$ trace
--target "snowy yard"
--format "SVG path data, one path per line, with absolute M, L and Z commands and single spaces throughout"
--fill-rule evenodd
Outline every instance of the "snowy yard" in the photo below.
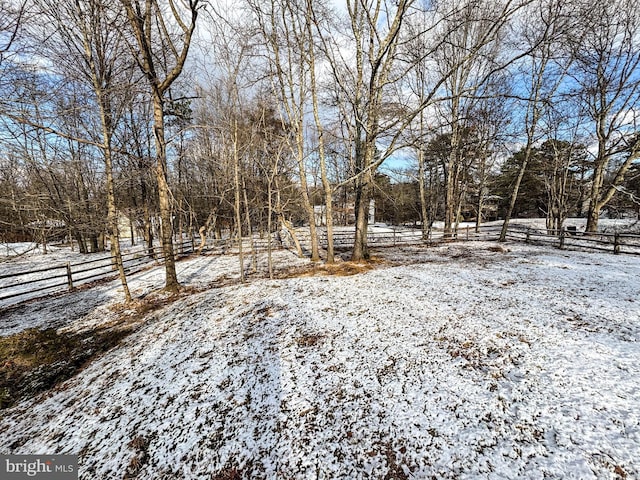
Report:
M 198 257 L 178 263 L 181 282 L 201 289 L 148 314 L 136 331 L 65 383 L 0 413 L 0 453 L 79 454 L 82 479 L 260 479 L 459 479 L 470 478 L 505 479 L 628 479 L 640 477 L 640 258 L 562 251 L 509 243 L 502 252 L 496 243 L 477 242 L 376 251 L 381 261 L 373 270 L 350 276 L 315 274 L 272 280 L 256 278 L 242 286 L 233 281 L 237 262 L 233 257 Z M 30 304 L 0 315 L 0 334 L 8 335 L 33 326 L 78 330 L 92 328 L 126 314 L 110 307 L 119 297 L 115 282 L 69 295 Z M 132 289 L 138 296 L 161 286 L 161 269 L 154 269 L 132 279 Z M 278 263 L 299 267 L 303 262 L 281 251 Z

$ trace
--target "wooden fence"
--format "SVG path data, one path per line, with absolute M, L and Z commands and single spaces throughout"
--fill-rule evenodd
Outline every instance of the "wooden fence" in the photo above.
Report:
M 564 229 L 560 231 L 554 230 L 542 231 L 530 228 L 525 228 L 516 226 L 509 226 L 507 234 L 507 240 L 516 241 L 523 241 L 530 244 L 539 245 L 547 245 L 562 249 L 607 252 L 617 254 L 640 255 L 640 235 L 635 234 L 611 233 L 600 233 L 590 234 Z
M 0 309 L 40 297 L 72 290 L 83 285 L 117 278 L 117 270 L 110 254 L 104 254 L 97 258 L 81 262 L 60 264 L 49 267 L 0 275 Z M 557 232 L 536 230 L 512 224 L 507 231 L 507 240 L 539 245 L 548 245 L 563 249 L 599 251 L 620 254 L 640 255 L 640 235 L 614 233 L 610 234 L 601 233 L 590 235 L 565 230 Z M 393 247 L 405 245 L 432 244 L 448 241 L 496 241 L 499 237 L 501 226 L 483 226 L 477 230 L 473 227 L 464 227 L 447 236 L 440 230 L 432 230 L 425 240 L 421 230 L 404 227 L 389 227 L 377 231 L 373 229 L 367 235 L 368 245 L 373 248 Z M 123 264 L 128 275 L 162 263 L 164 259 L 160 246 L 151 249 L 145 248 L 123 254 Z M 265 251 L 270 247 L 275 250 L 285 248 L 279 238 L 257 237 L 251 240 L 247 238 L 243 239 L 242 246 L 244 251 Z M 203 251 L 208 254 L 238 253 L 238 243 L 228 239 L 209 239 Z M 351 229 L 334 231 L 334 245 L 337 250 L 346 250 L 353 246 L 355 232 Z M 197 251 L 199 242 L 193 238 L 174 244 L 176 257 L 187 256 Z M 309 251 L 308 231 L 300 229 L 297 233 L 304 249 Z M 326 247 L 326 231 L 319 229 L 319 244 Z
M 118 275 L 117 268 L 110 254 L 105 252 L 100 254 L 91 254 L 94 258 L 82 262 L 64 263 L 42 268 L 0 275 L 0 309 L 27 301 L 72 290 L 92 283 L 116 279 Z M 161 245 L 150 249 L 146 247 L 122 254 L 126 274 L 132 274 L 153 266 L 161 265 L 164 259 Z M 201 252 L 207 254 L 232 254 L 239 252 L 239 245 L 237 241 L 229 239 L 208 239 Z M 270 246 L 273 250 L 282 248 L 282 244 L 274 238 L 256 236 L 254 239 L 243 238 L 242 247 L 246 253 L 253 249 L 257 252 L 266 251 Z M 178 258 L 190 255 L 199 250 L 200 242 L 198 238 L 190 238 L 178 243 L 174 242 L 174 255 Z
M 602 233 L 590 234 L 564 229 L 559 231 L 547 230 L 540 230 L 515 224 L 510 226 L 507 231 L 506 240 L 528 243 L 534 245 L 545 245 L 568 250 L 599 251 L 617 254 L 640 255 L 640 235 L 634 234 L 612 233 Z M 445 241 L 498 241 L 502 226 L 482 226 L 477 230 L 473 227 L 463 227 L 447 236 L 441 230 L 433 229 L 425 240 L 420 229 L 396 228 L 389 227 L 388 231 L 378 232 L 369 232 L 367 238 L 368 244 L 372 247 L 389 247 L 425 243 L 437 243 Z M 334 245 L 337 249 L 353 247 L 354 231 L 349 231 L 334 232 Z M 326 233 L 321 230 L 319 242 L 326 247 Z
M 421 229 L 404 227 L 386 227 L 382 230 L 370 230 L 367 235 L 367 242 L 370 247 L 390 247 L 406 245 L 428 244 L 446 241 L 474 241 L 482 240 L 489 241 L 498 239 L 501 227 L 497 226 L 481 226 L 477 232 L 474 227 L 465 227 L 461 228 L 446 237 L 442 230 L 432 229 L 425 238 Z M 355 233 L 351 230 L 338 230 L 333 233 L 334 247 L 338 250 L 349 249 L 353 246 Z M 324 248 L 327 244 L 326 230 L 318 230 L 319 242 Z M 308 232 L 299 232 L 301 242 L 305 245 L 309 244 Z
M 60 264 L 49 267 L 0 275 L 0 308 L 5 306 L 64 291 L 70 291 L 77 287 L 95 282 L 117 278 L 118 274 L 116 266 L 110 254 L 101 254 L 99 258 L 94 258 L 86 261 Z M 150 249 L 146 248 L 122 254 L 123 264 L 127 274 L 138 272 L 150 266 L 160 264 L 164 259 L 161 248 L 158 246 Z M 176 257 L 191 254 L 194 250 L 193 241 L 188 240 L 174 245 Z

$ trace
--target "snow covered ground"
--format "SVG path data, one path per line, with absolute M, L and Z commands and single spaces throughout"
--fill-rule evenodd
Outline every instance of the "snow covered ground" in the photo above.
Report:
M 208 287 L 151 313 L 137 331 L 62 386 L 0 413 L 0 453 L 80 454 L 81 479 L 120 479 L 128 472 L 135 479 L 285 478 L 356 479 L 453 478 L 520 479 L 632 479 L 640 475 L 640 258 L 562 251 L 524 245 L 477 242 L 385 250 L 377 253 L 384 261 L 375 269 L 355 276 L 308 275 L 274 280 L 255 279 L 244 286 L 230 281 L 238 267 L 234 257 L 200 257 L 180 262 L 183 283 Z M 118 296 L 116 282 L 91 290 L 27 305 L 0 318 L 4 335 L 32 325 L 80 329 L 113 320 L 114 311 L 104 308 Z M 132 288 L 140 293 L 160 287 L 162 275 L 153 269 L 138 279 Z

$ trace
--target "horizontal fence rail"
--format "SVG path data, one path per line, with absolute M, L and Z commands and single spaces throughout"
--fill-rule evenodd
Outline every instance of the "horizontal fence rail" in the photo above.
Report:
M 509 227 L 506 238 L 513 241 L 522 241 L 536 245 L 547 245 L 556 247 L 561 249 L 595 251 L 605 252 L 617 254 L 640 255 L 640 235 L 617 233 L 590 233 L 578 232 L 564 229 L 559 231 L 555 230 L 542 231 L 531 228 L 514 227 Z
M 34 299 L 67 291 L 96 282 L 117 279 L 118 272 L 113 258 L 106 252 L 99 257 L 80 262 L 62 264 L 20 272 L 0 275 L 0 309 Z M 540 230 L 515 224 L 508 227 L 506 240 L 539 245 L 545 245 L 563 249 L 607 252 L 617 254 L 640 255 L 640 235 L 613 233 L 587 234 L 573 230 Z M 502 226 L 482 226 L 477 227 L 462 227 L 448 234 L 440 229 L 432 229 L 425 235 L 420 228 L 398 227 L 387 227 L 381 230 L 371 229 L 366 236 L 369 247 L 380 248 L 408 245 L 433 244 L 450 241 L 498 241 Z M 234 254 L 240 252 L 240 243 L 235 239 L 207 239 L 203 247 L 199 238 L 195 237 L 181 242 L 174 243 L 174 257 L 181 257 L 195 253 L 208 254 Z M 142 271 L 149 267 L 162 264 L 164 258 L 161 246 L 147 247 L 121 254 L 126 275 Z M 275 235 L 242 239 L 242 249 L 245 253 L 260 252 L 285 248 L 293 251 L 294 243 L 287 233 L 281 232 Z M 354 241 L 354 230 L 338 230 L 333 233 L 334 247 L 338 250 L 352 248 Z M 304 251 L 310 251 L 310 239 L 308 230 L 296 229 L 296 235 Z M 327 230 L 318 229 L 318 241 L 321 246 L 327 247 Z
M 69 291 L 81 286 L 95 282 L 114 279 L 118 277 L 118 271 L 114 260 L 109 254 L 101 253 L 99 258 L 95 258 L 85 261 L 63 264 L 13 273 L 0 275 L 0 308 L 5 307 L 44 296 Z M 164 259 L 161 247 L 157 246 L 152 248 L 146 248 L 122 254 L 123 266 L 126 274 L 136 273 L 150 266 L 160 264 Z M 191 254 L 194 250 L 192 241 L 188 240 L 174 245 L 174 254 L 178 256 Z
M 0 275 L 0 309 L 27 301 L 72 290 L 92 283 L 116 279 L 119 274 L 114 260 L 109 253 L 100 253 L 98 258 L 92 258 L 85 261 L 55 265 L 50 267 L 33 269 L 21 272 Z M 178 258 L 198 252 L 204 254 L 232 254 L 240 252 L 240 245 L 237 239 L 215 239 L 207 238 L 203 247 L 198 236 L 179 242 L 174 242 L 174 256 Z M 164 257 L 161 245 L 150 248 L 146 247 L 121 254 L 126 275 L 137 273 L 149 267 L 163 264 Z M 242 248 L 244 252 L 282 249 L 282 242 L 275 238 L 266 237 L 242 238 Z
M 444 241 L 490 241 L 498 239 L 502 227 L 496 226 L 482 226 L 476 231 L 476 227 L 462 227 L 448 234 L 441 230 L 433 229 L 425 235 L 420 228 L 398 227 L 399 228 L 388 227 L 387 231 L 368 231 L 367 236 L 367 242 L 370 247 L 391 247 L 398 246 L 436 243 Z M 354 230 L 348 231 L 341 230 L 333 232 L 334 249 L 347 249 L 353 247 L 355 235 Z M 305 245 L 311 245 L 308 231 L 299 231 L 297 234 L 300 241 Z M 326 248 L 327 244 L 327 232 L 321 229 L 318 233 L 318 240 L 320 245 Z

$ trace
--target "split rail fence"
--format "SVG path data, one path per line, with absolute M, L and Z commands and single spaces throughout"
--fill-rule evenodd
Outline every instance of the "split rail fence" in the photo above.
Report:
M 0 274 L 0 309 L 37 298 L 72 290 L 80 286 L 117 278 L 117 270 L 110 255 L 102 254 L 100 258 L 14 273 Z M 507 240 L 539 245 L 546 245 L 564 249 L 608 252 L 618 254 L 640 255 L 640 235 L 613 233 L 583 234 L 572 230 L 552 231 L 541 231 L 512 224 L 507 231 Z M 460 228 L 453 235 L 445 236 L 443 231 L 432 230 L 425 240 L 422 230 L 403 227 L 389 227 L 381 231 L 372 230 L 368 234 L 368 244 L 373 248 L 425 244 L 435 244 L 447 241 L 498 241 L 501 226 L 483 226 L 477 230 L 473 227 Z M 161 264 L 164 258 L 160 246 L 150 249 L 146 248 L 122 254 L 126 274 L 136 273 L 152 266 Z M 237 243 L 226 240 L 209 240 L 202 253 L 211 254 L 237 253 L 238 249 Z M 354 231 L 336 230 L 333 235 L 336 251 L 352 248 L 354 240 Z M 199 242 L 193 239 L 175 244 L 175 257 L 187 256 L 197 251 Z M 256 238 L 251 241 L 243 238 L 243 251 L 265 251 L 269 246 L 269 238 Z M 292 248 L 292 242 L 271 239 L 272 249 Z M 305 250 L 309 249 L 309 238 L 302 230 L 298 230 L 299 240 Z M 326 231 L 320 229 L 319 234 L 319 244 L 326 246 Z
M 514 226 L 508 229 L 506 240 L 521 241 L 536 245 L 547 245 L 562 249 L 605 252 L 617 254 L 640 255 L 640 235 L 635 234 L 611 233 L 603 233 L 587 234 L 573 230 L 565 229 L 558 231 L 541 231 L 534 229 Z
M 117 278 L 118 274 L 116 266 L 111 255 L 102 253 L 99 257 L 80 262 L 69 262 L 42 268 L 0 275 L 0 308 L 10 305 L 64 291 L 71 291 L 78 287 L 96 282 Z M 127 274 L 138 272 L 150 266 L 161 263 L 164 259 L 161 246 L 146 248 L 122 254 L 123 266 Z M 175 253 L 176 257 L 187 255 L 194 251 L 193 241 L 189 240 L 175 245 Z

